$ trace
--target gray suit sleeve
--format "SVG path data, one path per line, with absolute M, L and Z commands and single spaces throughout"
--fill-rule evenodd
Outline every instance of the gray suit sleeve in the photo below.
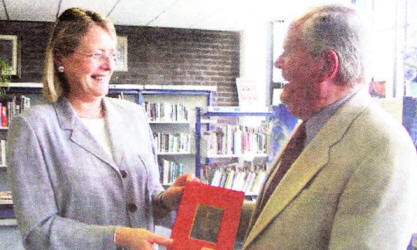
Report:
M 68 218 L 61 217 L 55 199 L 53 187 L 44 158 L 47 153 L 40 143 L 36 134 L 31 126 L 25 118 L 21 117 L 16 117 L 11 123 L 8 136 L 7 157 L 9 184 L 11 188 L 15 205 L 15 211 L 20 231 L 21 231 L 24 245 L 26 249 L 115 249 L 116 246 L 113 241 L 115 227 L 111 226 L 88 225 Z

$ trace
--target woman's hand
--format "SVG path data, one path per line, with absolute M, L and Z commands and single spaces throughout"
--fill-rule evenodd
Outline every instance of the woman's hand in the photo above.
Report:
M 189 181 L 198 181 L 199 183 L 199 180 L 195 175 L 190 173 L 187 173 L 177 178 L 171 187 L 181 187 L 185 186 L 186 182 Z
M 183 192 L 184 187 L 187 181 L 198 181 L 199 183 L 199 179 L 192 174 L 188 173 L 181 176 L 177 178 L 173 184 L 164 192 L 164 195 L 163 204 L 171 209 L 177 209 L 181 200 Z
M 162 245 L 167 247 L 172 245 L 173 240 L 165 237 L 154 234 L 144 229 L 140 228 L 117 227 L 116 232 L 115 243 L 129 248 L 135 250 L 153 250 L 152 245 L 155 244 Z

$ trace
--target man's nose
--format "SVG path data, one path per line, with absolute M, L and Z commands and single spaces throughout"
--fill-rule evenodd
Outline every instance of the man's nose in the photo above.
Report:
M 279 69 L 283 68 L 282 67 L 282 60 L 281 56 L 279 56 L 274 63 L 274 66 Z

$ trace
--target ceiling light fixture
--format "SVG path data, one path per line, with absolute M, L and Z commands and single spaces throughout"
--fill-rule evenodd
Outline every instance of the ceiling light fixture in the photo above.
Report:
M 61 7 L 62 3 L 62 0 L 59 0 L 58 7 L 56 15 L 56 19 L 58 19 Z
M 122 0 L 118 0 L 111 9 L 106 16 L 107 17 L 111 16 L 110 15 L 116 7 L 120 2 Z
M 7 9 L 6 5 L 5 0 L 2 0 L 3 5 L 5 12 L 5 16 L 6 14 L 7 21 L 10 21 L 10 19 Z

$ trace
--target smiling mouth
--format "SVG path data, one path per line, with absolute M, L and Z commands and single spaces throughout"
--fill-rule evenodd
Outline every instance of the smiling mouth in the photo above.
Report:
M 107 76 L 92 76 L 93 79 L 98 80 L 106 80 L 107 78 Z

